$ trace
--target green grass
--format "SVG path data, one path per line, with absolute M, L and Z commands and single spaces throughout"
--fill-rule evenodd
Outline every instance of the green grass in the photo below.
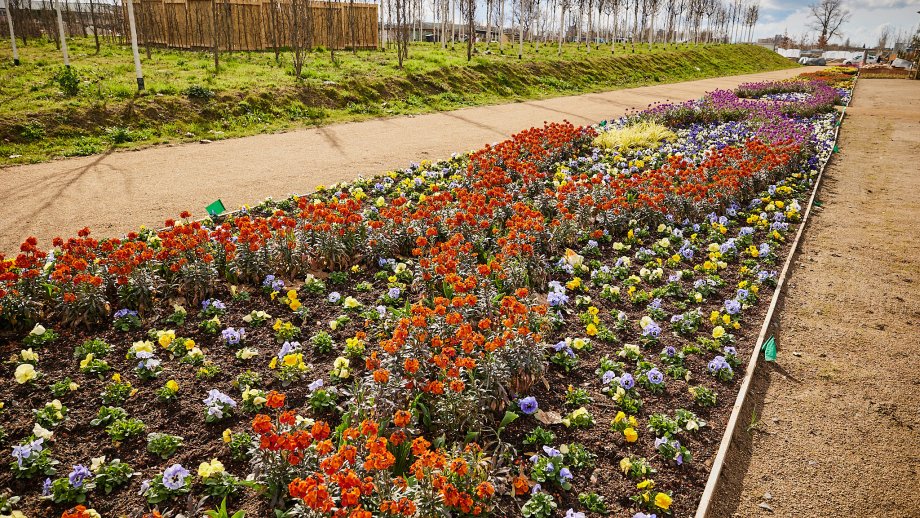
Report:
M 608 47 L 590 51 L 568 44 L 560 58 L 555 45 L 527 46 L 522 61 L 509 45 L 501 55 L 496 46 L 467 63 L 463 44 L 443 51 L 437 44 L 413 44 L 404 69 L 398 69 L 394 51 L 337 52 L 335 62 L 327 51 L 312 53 L 299 80 L 293 76 L 290 53 L 283 53 L 277 63 L 273 52 L 222 54 L 220 73 L 214 74 L 211 55 L 200 52 L 154 49 L 149 60 L 141 50 L 147 89 L 142 95 L 136 92 L 130 47 L 105 44 L 98 55 L 89 37 L 69 40 L 72 67 L 80 81 L 76 95 L 65 96 L 60 55 L 51 42 L 33 41 L 20 49 L 22 65 L 15 68 L 7 56 L 0 67 L 0 165 L 40 162 L 60 157 L 89 155 L 115 148 L 139 147 L 158 143 L 234 137 L 351 120 L 454 109 L 461 107 L 557 96 L 792 67 L 789 61 L 763 48 L 746 45 L 679 46 L 660 45 L 649 51 L 647 45 L 636 46 L 636 53 L 621 45 L 613 57 Z M 9 41 L 0 42 L 0 55 L 10 56 Z

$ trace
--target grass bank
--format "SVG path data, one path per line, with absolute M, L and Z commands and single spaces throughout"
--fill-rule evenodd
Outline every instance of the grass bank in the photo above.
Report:
M 788 68 L 795 64 L 765 49 L 748 45 L 717 45 L 696 47 L 640 46 L 635 53 L 620 47 L 613 56 L 608 48 L 586 52 L 583 47 L 567 46 L 560 58 L 555 47 L 528 48 L 523 61 L 509 51 L 481 53 L 468 63 L 462 48 L 443 50 L 432 44 L 415 44 L 404 71 L 397 68 L 393 51 L 339 52 L 334 61 L 327 52 L 315 52 L 300 79 L 294 78 L 287 53 L 277 62 L 272 52 L 223 55 L 220 74 L 214 74 L 211 58 L 207 53 L 153 49 L 150 59 L 143 58 L 148 88 L 144 93 L 136 94 L 129 47 L 105 46 L 98 55 L 88 39 L 70 42 L 75 82 L 64 74 L 57 52 L 52 43 L 32 43 L 22 50 L 23 65 L 14 68 L 8 59 L 0 67 L 0 75 L 6 78 L 0 85 L 0 165 L 41 162 L 61 157 L 90 155 L 116 148 L 130 148 L 162 143 L 226 138 L 361 119 L 455 109 L 465 107 Z

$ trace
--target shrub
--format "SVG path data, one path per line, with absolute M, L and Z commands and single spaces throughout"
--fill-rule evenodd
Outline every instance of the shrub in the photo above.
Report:
M 70 67 L 64 67 L 57 72 L 54 77 L 64 95 L 70 97 L 76 96 L 79 92 L 80 81 L 79 77 L 74 69 Z
M 185 89 L 184 92 L 185 96 L 193 100 L 199 100 L 206 101 L 211 99 L 216 95 L 213 91 L 202 85 L 193 84 Z

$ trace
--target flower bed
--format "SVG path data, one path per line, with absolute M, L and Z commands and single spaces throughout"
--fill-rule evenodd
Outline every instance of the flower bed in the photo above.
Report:
M 819 80 L 784 102 L 740 98 L 731 92 L 716 92 L 699 101 L 658 107 L 592 128 L 552 123 L 477 152 L 254 207 L 219 221 L 167 221 L 166 228 L 98 242 L 87 230 L 45 252 L 32 238 L 0 270 L 0 324 L 8 336 L 4 344 L 2 436 L 12 455 L 0 482 L 22 500 L 3 504 L 36 515 L 90 515 L 70 506 L 88 505 L 103 515 L 195 507 L 207 495 L 204 507 L 246 508 L 252 516 L 269 516 L 272 508 L 289 510 L 288 516 L 580 515 L 586 513 L 688 515 L 698 499 L 738 384 L 734 374 L 750 354 L 776 270 L 820 162 L 830 155 L 839 92 Z

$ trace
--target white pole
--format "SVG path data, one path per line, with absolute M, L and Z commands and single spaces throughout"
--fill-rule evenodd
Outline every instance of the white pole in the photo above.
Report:
M 68 51 L 62 16 L 60 9 L 59 1 L 55 2 L 55 6 L 59 31 L 59 34 L 61 49 L 63 56 L 65 67 L 69 68 L 70 66 Z
M 131 37 L 131 41 L 138 88 L 141 91 L 145 89 L 144 80 L 138 48 L 136 28 L 133 4 L 133 0 L 127 0 L 127 7 Z
M 10 4 L 10 0 L 6 0 L 6 16 L 8 23 L 12 47 L 13 59 L 14 65 L 18 66 L 20 63 L 16 39 L 14 32 L 14 26 L 12 18 L 12 13 Z

